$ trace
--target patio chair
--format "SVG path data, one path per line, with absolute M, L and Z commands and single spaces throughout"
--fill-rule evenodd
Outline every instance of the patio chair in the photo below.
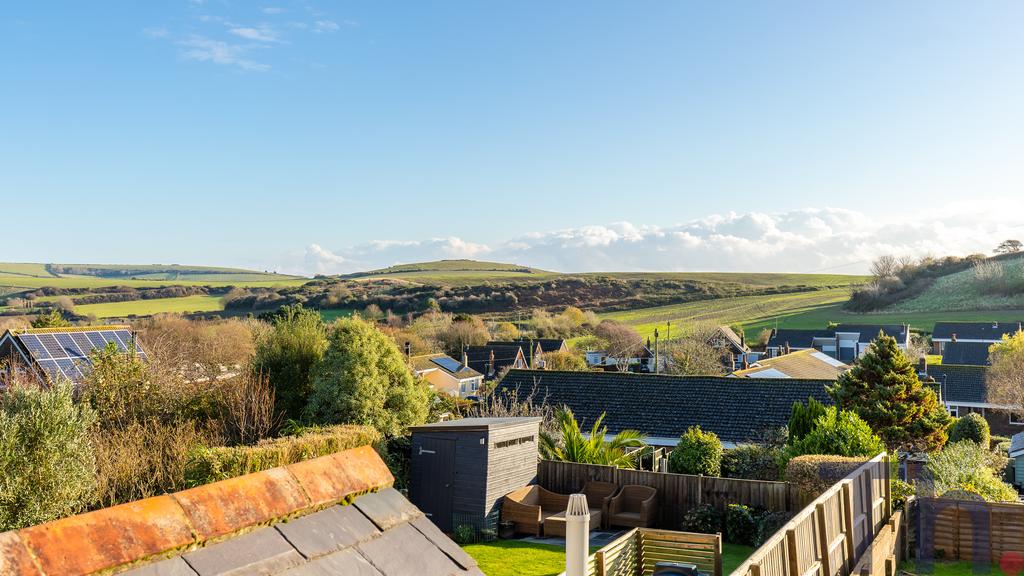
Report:
M 628 527 L 632 528 L 639 527 L 652 527 L 657 518 L 656 502 L 657 498 L 657 490 L 648 486 L 636 485 L 625 485 L 619 493 L 611 498 L 608 504 L 608 522 L 610 526 Z
M 608 521 L 608 505 L 611 498 L 619 491 L 619 486 L 614 483 L 598 481 L 587 481 L 579 492 L 586 495 L 589 509 L 593 518 L 595 511 L 600 512 L 602 520 L 602 525 L 606 525 Z
M 506 495 L 503 500 L 502 509 L 502 522 L 514 522 L 516 532 L 540 536 L 544 534 L 544 527 L 546 519 L 561 513 L 563 518 L 568 505 L 569 496 L 555 493 L 547 490 L 537 485 L 531 485 L 516 490 Z

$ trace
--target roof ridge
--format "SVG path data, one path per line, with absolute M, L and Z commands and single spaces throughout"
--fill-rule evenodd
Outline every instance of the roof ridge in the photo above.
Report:
M 93 331 L 112 330 L 132 330 L 131 325 L 117 324 L 112 325 L 82 326 L 53 327 L 45 328 L 28 328 L 11 330 L 12 334 L 16 335 L 29 334 L 52 333 Z
M 163 557 L 170 553 L 194 548 L 285 519 L 305 515 L 338 503 L 350 503 L 360 495 L 390 487 L 395 480 L 387 467 L 371 446 L 363 446 L 317 458 L 228 479 L 181 491 L 118 505 L 0 534 L 0 543 L 14 539 L 23 543 L 22 547 L 3 546 L 0 558 L 0 572 L 7 573 L 15 568 L 25 567 L 26 573 L 89 573 L 109 570 Z
M 780 382 L 778 378 L 749 378 L 741 380 L 727 376 L 695 375 L 683 375 L 656 373 L 621 372 L 611 371 L 594 371 L 531 369 L 514 368 L 509 370 L 508 374 L 516 373 L 561 374 L 589 377 L 622 377 L 626 376 L 633 377 L 650 378 L 673 379 L 687 381 L 698 381 L 707 380 L 722 381 L 728 383 L 740 383 L 754 381 L 767 381 Z M 787 382 L 833 382 L 833 380 L 816 378 L 788 378 L 780 380 Z

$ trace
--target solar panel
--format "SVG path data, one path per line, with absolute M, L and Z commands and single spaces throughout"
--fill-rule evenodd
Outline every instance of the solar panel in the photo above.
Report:
M 90 356 L 95 350 L 106 348 L 112 342 L 120 352 L 126 352 L 133 347 L 141 359 L 148 360 L 145 352 L 129 330 L 121 329 L 101 328 L 96 330 L 74 330 L 66 332 L 52 332 L 17 335 L 20 341 L 30 356 L 50 378 L 65 377 L 75 382 L 80 381 L 92 368 Z
M 432 358 L 432 362 L 451 372 L 458 372 L 462 368 L 462 364 L 449 357 Z

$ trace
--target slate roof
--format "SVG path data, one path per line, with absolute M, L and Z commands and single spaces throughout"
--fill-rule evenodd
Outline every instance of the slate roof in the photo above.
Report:
M 762 359 L 756 362 L 749 368 L 733 372 L 732 375 L 751 378 L 760 377 L 817 379 L 836 380 L 840 374 L 848 370 L 849 366 L 823 353 L 813 349 L 805 349 L 776 357 Z
M 718 326 L 716 330 L 716 335 L 727 341 L 732 351 L 737 354 L 742 354 L 750 351 L 750 349 L 736 332 L 728 326 Z M 715 336 L 712 336 L 711 340 L 715 340 Z
M 584 428 L 589 427 L 603 412 L 610 434 L 632 428 L 655 438 L 677 438 L 693 424 L 717 434 L 723 441 L 737 443 L 755 439 L 765 430 L 787 425 L 793 402 L 806 402 L 809 396 L 831 405 L 825 390 L 828 380 L 777 379 L 658 375 L 615 372 L 584 372 L 511 370 L 497 386 L 498 393 L 516 393 L 520 401 L 532 396 L 538 402 L 544 401 L 553 406 L 565 405 L 572 409 Z
M 485 345 L 481 346 L 467 346 L 464 350 L 467 357 L 467 363 L 469 367 L 484 375 L 489 376 L 488 368 L 492 351 L 494 355 L 493 371 L 496 373 L 514 364 L 522 350 L 519 345 Z M 528 360 L 524 355 L 524 362 Z
M 459 379 L 468 379 L 482 376 L 481 373 L 443 353 L 431 354 L 410 357 L 410 361 L 417 372 L 436 369 L 441 370 Z M 450 370 L 447 366 L 453 366 L 458 364 L 458 370 Z
M 1012 335 L 1021 329 L 1021 322 L 936 322 L 932 334 L 932 340 L 951 340 L 954 333 L 958 339 L 979 340 L 994 342 L 1000 341 L 1003 335 Z
M 784 347 L 787 341 L 792 348 L 811 348 L 815 338 L 834 338 L 835 334 L 834 330 L 820 329 L 774 329 L 766 347 Z
M 927 375 L 933 378 L 940 386 L 943 401 L 954 404 L 958 402 L 981 403 L 988 403 L 988 394 L 986 380 L 987 368 L 983 366 L 961 365 L 942 365 L 927 365 Z
M 908 326 L 899 324 L 889 325 L 853 324 L 841 324 L 833 331 L 837 333 L 844 332 L 859 332 L 859 343 L 869 343 L 876 339 L 880 331 L 900 342 L 906 341 L 908 337 Z
M 947 342 L 943 348 L 942 364 L 986 366 L 990 364 L 989 359 L 989 348 L 992 344 L 985 342 Z
M 304 462 L 131 503 L 0 534 L 0 574 L 86 574 L 113 571 L 134 576 L 195 576 L 249 574 L 304 576 L 351 574 L 367 576 L 450 575 L 483 575 L 473 560 L 390 485 L 394 478 L 371 447 L 363 447 Z

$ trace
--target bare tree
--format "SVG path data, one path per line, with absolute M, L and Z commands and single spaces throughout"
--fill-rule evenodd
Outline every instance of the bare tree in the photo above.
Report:
M 220 397 L 223 410 L 221 421 L 223 428 L 223 434 L 232 444 L 251 444 L 269 436 L 278 426 L 280 418 L 275 412 L 275 399 L 274 388 L 270 384 L 268 379 L 261 374 L 254 375 L 247 372 L 240 376 L 221 382 L 219 386 Z
M 666 369 L 668 373 L 683 375 L 724 375 L 726 371 L 726 362 L 730 353 L 719 337 L 717 326 L 710 323 L 698 323 L 690 326 L 685 332 L 666 347 L 665 352 L 669 361 Z
M 896 275 L 900 265 L 899 261 L 895 256 L 891 255 L 883 255 L 875 259 L 871 264 L 870 271 L 876 280 L 878 280 Z
M 1021 368 L 1024 364 L 1024 332 L 1018 332 L 1012 336 L 1006 338 L 1000 343 L 993 345 L 990 349 L 990 366 L 987 372 L 986 378 L 990 401 L 1001 405 L 1018 407 L 1017 413 L 1024 416 L 1024 372 Z

